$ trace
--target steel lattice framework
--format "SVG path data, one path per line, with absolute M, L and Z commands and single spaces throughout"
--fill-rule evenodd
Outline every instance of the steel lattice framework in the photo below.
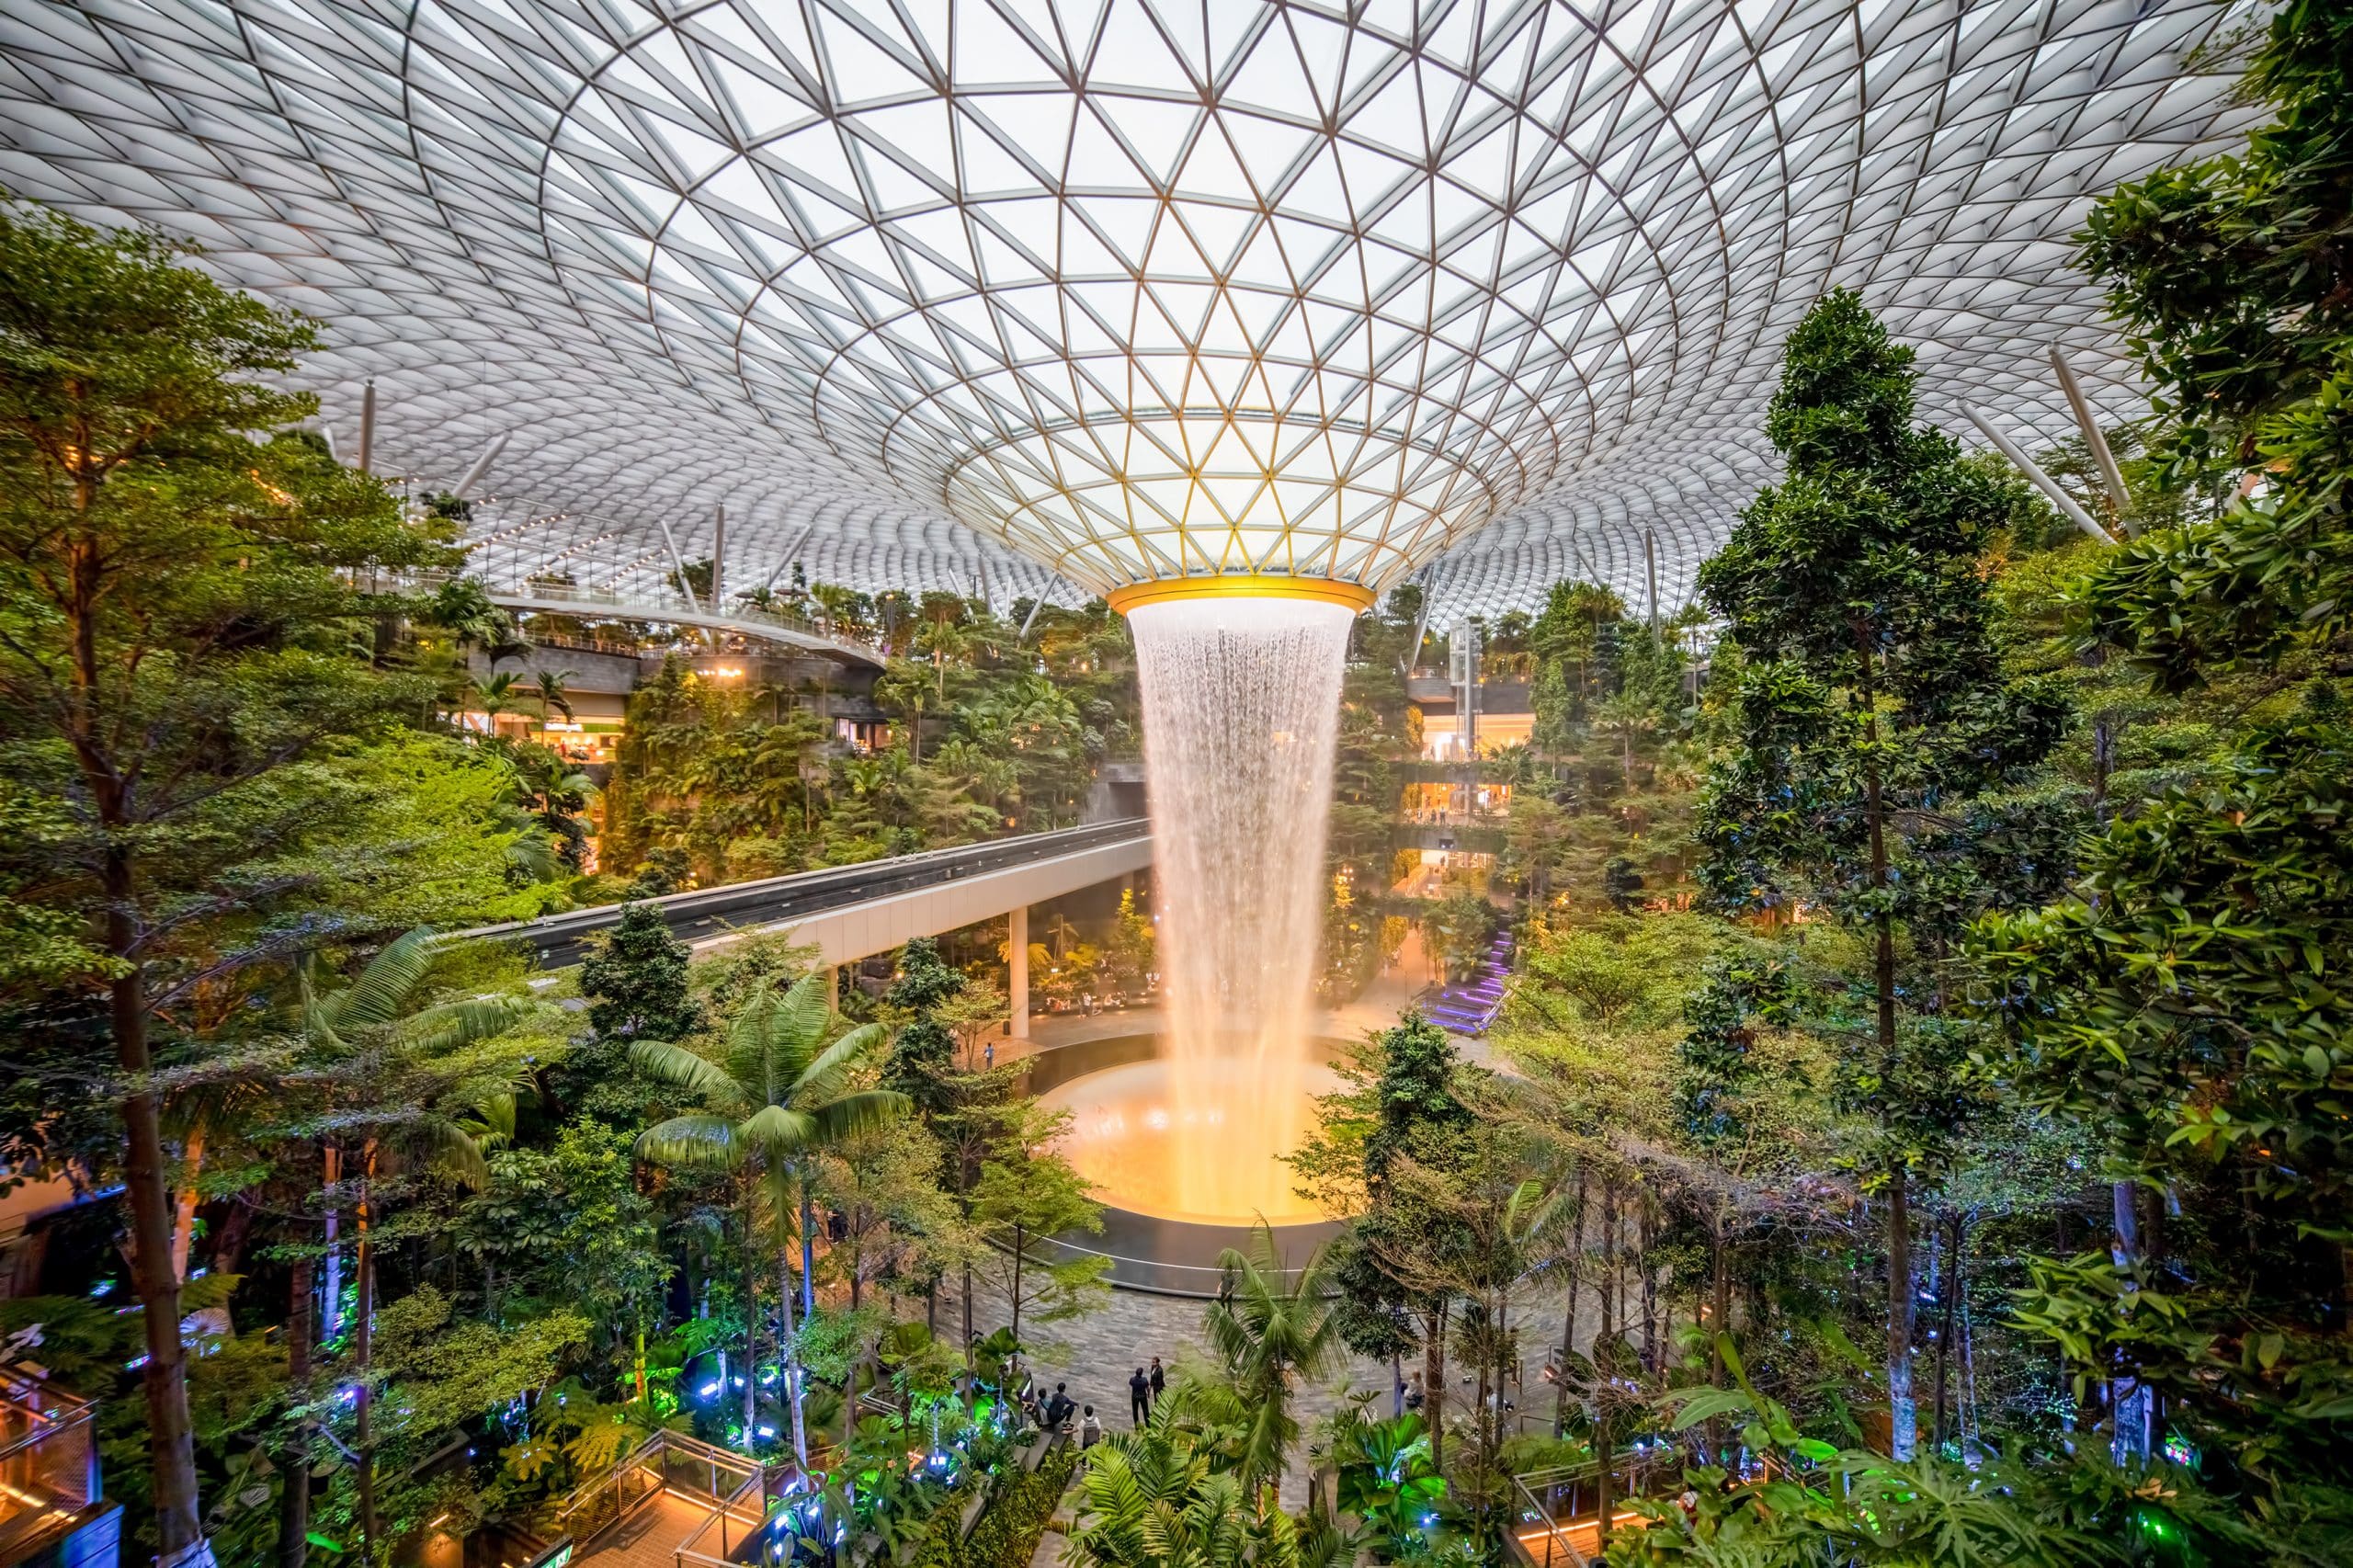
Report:
M 2239 129 L 2221 65 L 2196 55 L 2234 16 L 2198 0 L 0 0 L 0 184 L 108 220 L 144 220 L 201 242 L 222 274 L 318 316 L 332 346 L 308 372 L 348 457 L 363 381 L 380 386 L 377 469 L 446 486 L 506 434 L 476 527 L 487 567 L 629 584 L 669 570 L 664 524 L 692 557 L 725 507 L 733 585 L 793 558 L 836 580 L 1036 592 L 1051 572 L 1090 593 L 1148 577 L 1256 570 L 1390 585 L 1418 571 L 1456 610 L 1527 603 L 1560 576 L 1602 577 L 1639 596 L 1649 539 L 1670 603 L 1772 465 L 1756 431 L 1784 334 L 1825 287 L 1854 284 L 1922 354 L 1928 414 L 1950 421 L 1967 396 L 2047 441 L 2067 428 L 2040 353 L 2066 349 L 2111 411 L 2135 402 L 2066 244 L 2090 196 Z

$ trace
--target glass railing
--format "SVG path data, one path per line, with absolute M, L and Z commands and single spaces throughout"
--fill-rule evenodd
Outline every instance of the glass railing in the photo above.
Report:
M 30 1554 L 31 1545 L 48 1535 L 63 1533 L 101 1494 L 90 1403 L 35 1380 L 0 1369 L 0 1562 L 14 1562 Z

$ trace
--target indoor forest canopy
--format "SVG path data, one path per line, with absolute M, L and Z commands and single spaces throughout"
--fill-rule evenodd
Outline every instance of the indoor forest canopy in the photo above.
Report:
M 2078 435 L 1977 449 L 1945 377 L 1957 352 L 1899 280 L 1843 269 L 1753 327 L 1778 358 L 1760 392 L 1693 404 L 1768 457 L 1711 471 L 1722 523 L 1683 573 L 1673 529 L 1602 562 L 1495 522 L 1536 575 L 1449 572 L 1490 485 L 1443 426 L 1472 404 L 1469 364 L 1432 426 L 1313 419 L 1327 489 L 1377 494 L 1383 524 L 1335 508 L 1282 533 L 1358 563 L 1320 572 L 1187 506 L 1243 506 L 1206 414 L 1136 413 L 1136 470 L 1031 483 L 1110 412 L 1096 382 L 1071 416 L 949 463 L 973 412 L 1103 328 L 1077 321 L 995 383 L 918 213 L 835 234 L 858 275 L 785 267 L 794 327 L 760 326 L 779 364 L 863 312 L 892 320 L 801 398 L 837 421 L 915 398 L 876 469 L 986 493 L 1006 540 L 1086 537 L 1069 578 L 915 548 L 729 555 L 723 511 L 621 576 L 501 564 L 529 527 L 467 480 L 424 488 L 335 435 L 313 378 L 348 345 L 189 242 L 28 199 L 0 208 L 0 1564 L 152 1561 L 171 1567 L 760 1562 L 815 1568 L 1430 1568 L 2334 1565 L 2353 1560 L 2353 554 L 2344 512 L 2353 465 L 2353 7 L 2314 0 L 2203 32 L 2198 70 L 2241 72 L 2238 131 L 2076 184 L 2063 273 L 2124 348 L 2140 401 L 2094 408 L 2057 355 Z M 548 177 L 585 210 L 603 116 L 712 169 L 665 287 L 701 300 L 756 199 L 814 210 L 803 165 L 710 140 L 816 81 L 759 62 L 822 33 L 829 74 L 908 71 L 921 18 L 813 2 L 628 51 Z M 1268 196 L 1195 304 L 1196 360 L 1248 360 L 1250 267 L 1306 268 L 1304 230 Z M 1438 6 L 1392 74 L 1331 72 L 1353 121 L 1427 112 L 1468 6 Z M 1153 486 L 1154 551 L 1228 534 L 1252 570 L 1147 571 L 1090 507 Z M 1120 101 L 1163 106 L 1165 209 L 1222 99 L 1181 74 Z M 1355 260 L 1404 244 L 1362 161 L 1334 161 Z M 826 201 L 918 204 L 860 131 Z M 1655 67 L 1681 27 L 1664 6 L 1585 26 Z M 1462 273 L 1480 241 L 1425 192 L 1415 243 Z M 1527 472 L 1559 403 L 1494 416 Z M 1509 122 L 1550 92 L 1530 20 Z M 1302 73 L 1323 16 L 1270 6 Z M 1047 44 L 996 8 L 978 55 Z M 699 92 L 735 107 L 689 131 L 665 115 Z M 2188 78 L 2187 55 L 2082 66 Z M 1121 160 L 1154 162 L 1152 137 L 1103 121 Z M 1157 240 L 1130 282 L 1176 297 Z M 626 522 L 549 508 L 551 540 Z M 939 316 L 880 303 L 895 267 Z M 1900 53 L 1904 10 L 1851 23 Z M 1480 311 L 1517 296 L 1497 258 Z

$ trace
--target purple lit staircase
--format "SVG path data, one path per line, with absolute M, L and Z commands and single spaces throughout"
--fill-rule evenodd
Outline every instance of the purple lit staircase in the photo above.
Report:
M 1431 989 L 1424 994 L 1420 1004 L 1426 1017 L 1451 1033 L 1470 1037 L 1481 1036 L 1493 1023 L 1503 1006 L 1513 953 L 1513 939 L 1507 931 L 1497 935 L 1472 977 L 1467 981 Z

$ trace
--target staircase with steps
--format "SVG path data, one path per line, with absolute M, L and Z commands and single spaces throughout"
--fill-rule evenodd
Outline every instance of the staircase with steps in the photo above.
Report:
M 1419 1005 L 1426 1017 L 1451 1033 L 1472 1038 L 1483 1034 L 1500 1012 L 1507 985 L 1513 953 L 1513 939 L 1508 931 L 1497 934 L 1470 979 L 1427 991 Z

